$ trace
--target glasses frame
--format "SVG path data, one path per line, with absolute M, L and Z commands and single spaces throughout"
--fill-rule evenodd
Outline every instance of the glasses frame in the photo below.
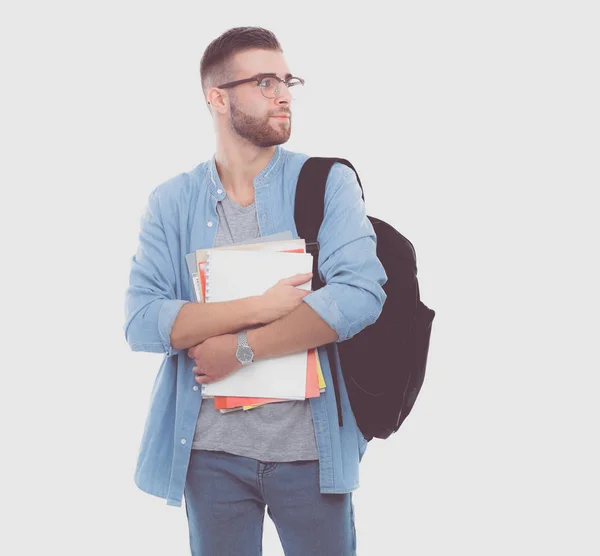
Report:
M 231 88 L 245 83 L 256 82 L 259 87 L 262 80 L 267 77 L 271 77 L 277 79 L 279 82 L 275 90 L 275 97 L 271 97 L 276 99 L 279 93 L 281 84 L 285 82 L 286 86 L 288 81 L 293 78 L 300 81 L 303 87 L 306 81 L 302 78 L 290 74 L 286 74 L 285 79 L 282 79 L 274 73 L 260 73 L 248 78 L 231 82 L 217 86 L 216 88 L 222 88 L 220 89 Z M 267 98 L 272 98 L 270 97 L 266 97 L 261 89 L 261 94 Z

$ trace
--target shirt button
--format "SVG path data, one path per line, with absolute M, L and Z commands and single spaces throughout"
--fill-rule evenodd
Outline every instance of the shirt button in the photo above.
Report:
M 222 192 L 221 188 L 220 190 L 219 188 L 217 191 L 218 194 L 221 194 Z
M 212 227 L 213 223 L 212 221 L 208 221 L 207 224 L 208 227 Z
M 181 441 L 180 441 L 182 445 L 185 445 L 186 443 L 186 439 L 184 438 L 185 439 L 181 439 Z
M 193 389 L 194 391 L 198 391 L 198 387 L 196 384 L 194 387 L 193 385 Z

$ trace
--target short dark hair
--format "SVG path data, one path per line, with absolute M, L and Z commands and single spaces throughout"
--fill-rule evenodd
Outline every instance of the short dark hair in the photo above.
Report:
M 236 27 L 228 30 L 211 42 L 203 53 L 200 65 L 200 71 L 202 90 L 206 96 L 207 89 L 235 80 L 233 64 L 233 57 L 238 53 L 253 49 L 284 51 L 275 35 L 269 30 L 259 27 Z

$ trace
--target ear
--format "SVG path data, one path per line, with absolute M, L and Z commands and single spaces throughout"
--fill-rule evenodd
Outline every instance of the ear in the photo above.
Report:
M 221 113 L 225 113 L 227 109 L 226 105 L 228 101 L 227 94 L 220 90 L 213 88 L 208 91 L 206 98 L 205 96 L 207 106 L 209 110 L 211 109 L 217 111 Z

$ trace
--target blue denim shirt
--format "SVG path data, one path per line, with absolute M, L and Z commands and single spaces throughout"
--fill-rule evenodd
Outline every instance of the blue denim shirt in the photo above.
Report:
M 131 262 L 130 278 L 125 301 L 125 337 L 132 350 L 165 354 L 154 384 L 135 474 L 135 482 L 141 490 L 166 499 L 168 505 L 181 506 L 194 432 L 202 398 L 192 373 L 193 361 L 187 356 L 187 349 L 174 349 L 170 342 L 171 327 L 182 305 L 195 299 L 185 257 L 186 253 L 213 246 L 218 226 L 217 202 L 226 196 L 213 159 L 200 164 L 189 172 L 178 175 L 155 188 L 151 193 L 141 222 L 138 249 Z M 318 236 L 320 247 L 318 263 L 319 273 L 327 285 L 303 298 L 338 334 L 338 342 L 348 339 L 377 320 L 387 296 L 382 288 L 388 277 L 376 254 L 376 236 L 365 211 L 359 184 L 353 171 L 342 163 L 335 163 L 327 179 L 324 220 Z M 359 463 L 368 444 L 357 426 L 350 407 L 336 348 L 335 353 L 343 420 L 343 426 L 339 427 L 330 366 L 324 345 L 318 350 L 327 387 L 324 395 L 310 400 L 319 455 L 321 493 L 348 493 L 359 486 Z M 294 221 L 295 190 L 301 167 L 309 156 L 292 152 L 278 146 L 270 162 L 254 179 L 255 201 L 261 236 L 290 230 L 298 237 Z

